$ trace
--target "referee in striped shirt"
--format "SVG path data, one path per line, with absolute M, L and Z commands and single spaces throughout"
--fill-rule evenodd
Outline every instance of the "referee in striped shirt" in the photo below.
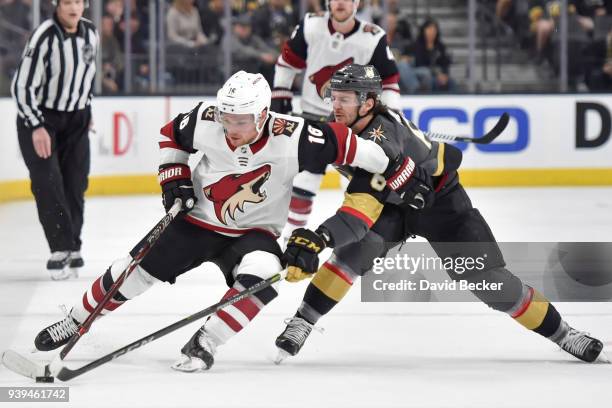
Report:
M 53 17 L 45 21 L 32 33 L 12 82 L 12 94 L 18 108 L 17 129 L 20 148 L 31 179 L 31 189 L 36 201 L 39 218 L 51 251 L 51 256 L 47 264 L 52 279 L 59 280 L 75 276 L 83 263 L 80 253 L 81 245 L 80 235 L 83 222 L 84 194 L 87 188 L 90 165 L 90 151 L 88 134 L 91 118 L 90 105 L 96 68 L 95 63 L 99 42 L 98 33 L 91 21 L 82 18 L 84 10 L 88 5 L 86 0 L 53 0 L 55 11 Z

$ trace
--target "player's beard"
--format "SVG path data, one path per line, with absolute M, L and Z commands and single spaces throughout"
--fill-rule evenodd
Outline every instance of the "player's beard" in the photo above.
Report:
M 347 17 L 342 20 L 338 19 L 335 14 L 332 13 L 331 16 L 332 19 L 338 23 L 344 23 L 348 21 L 352 18 L 353 14 L 351 13 L 347 15 Z

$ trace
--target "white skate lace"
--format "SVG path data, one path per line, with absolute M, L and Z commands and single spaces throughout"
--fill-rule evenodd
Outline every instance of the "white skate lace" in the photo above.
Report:
M 65 305 L 61 305 L 59 306 L 62 311 L 65 317 L 63 320 L 53 325 L 47 329 L 53 341 L 56 342 L 63 340 L 72 336 L 78 329 L 78 325 L 74 321 L 71 315 L 67 311 Z
M 586 349 L 591 342 L 591 338 L 587 337 L 588 334 L 571 328 L 568 333 L 561 341 L 559 345 L 563 349 L 572 354 L 579 355 L 583 355 Z
M 317 331 L 322 332 L 324 331 L 324 329 L 313 325 L 301 318 L 293 316 L 295 317 L 285 319 L 284 323 L 288 325 L 282 336 L 292 341 L 301 346 L 306 340 L 308 336 L 313 328 Z

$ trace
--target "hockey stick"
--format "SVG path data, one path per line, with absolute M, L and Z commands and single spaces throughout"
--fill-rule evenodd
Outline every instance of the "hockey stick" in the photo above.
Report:
M 93 322 L 100 314 L 102 310 L 110 300 L 118 291 L 125 280 L 140 263 L 170 223 L 176 216 L 182 207 L 181 200 L 177 198 L 171 208 L 165 215 L 134 248 L 130 253 L 136 253 L 128 265 L 109 289 L 105 296 L 98 304 L 83 323 L 79 327 L 78 331 L 73 335 L 61 351 L 59 356 L 62 361 L 84 334 L 88 332 Z
M 113 284 L 104 297 L 84 322 L 79 326 L 79 330 L 71 337 L 69 341 L 54 360 L 63 360 L 84 334 L 87 333 L 95 319 L 104 307 L 117 292 L 124 281 L 139 264 L 170 223 L 176 216 L 181 208 L 181 200 L 177 199 L 166 214 L 133 249 L 131 253 L 135 253 L 132 260 Z M 7 350 L 2 355 L 2 361 L 6 367 L 19 374 L 33 378 L 50 376 L 49 365 L 43 366 L 33 362 L 13 351 Z
M 467 142 L 479 144 L 486 144 L 490 143 L 500 135 L 504 131 L 507 126 L 509 121 L 509 115 L 505 111 L 492 129 L 484 135 L 477 138 L 451 135 L 427 131 L 423 132 L 429 139 L 444 142 Z
M 111 361 L 146 344 L 158 339 L 177 330 L 202 318 L 212 314 L 249 296 L 276 283 L 285 278 L 286 274 L 286 269 L 242 291 L 231 297 L 197 312 L 159 330 L 135 341 L 108 354 L 83 366 L 74 370 L 63 366 L 63 360 L 57 357 L 51 362 L 44 366 L 30 360 L 11 350 L 6 351 L 3 355 L 3 360 L 10 359 L 14 366 L 17 365 L 24 367 L 32 374 L 27 374 L 23 372 L 18 373 L 32 378 L 41 377 L 48 377 L 53 375 L 62 381 L 68 381 L 92 370 L 99 366 Z

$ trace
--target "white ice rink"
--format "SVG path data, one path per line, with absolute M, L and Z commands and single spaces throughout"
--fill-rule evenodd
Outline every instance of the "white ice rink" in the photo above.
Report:
M 274 340 L 284 326 L 283 319 L 294 314 L 307 284 L 282 284 L 280 296 L 243 332 L 218 351 L 214 368 L 207 373 L 183 374 L 169 369 L 180 349 L 198 326 L 191 325 L 67 383 L 56 381 L 55 386 L 70 386 L 70 403 L 38 405 L 45 407 L 351 407 L 612 407 L 612 365 L 590 365 L 579 362 L 543 338 L 522 328 L 507 316 L 478 303 L 361 303 L 359 285 L 320 323 L 325 333 L 313 333 L 299 356 L 277 367 L 271 362 L 275 354 Z M 88 198 L 86 205 L 83 253 L 86 265 L 78 280 L 51 283 L 44 268 L 49 253 L 32 201 L 0 205 L 0 350 L 11 348 L 41 360 L 51 360 L 51 353 L 30 354 L 37 331 L 62 317 L 58 304 L 72 305 L 115 258 L 122 257 L 163 214 L 159 196 Z M 499 241 L 611 241 L 612 228 L 612 188 L 548 189 L 503 189 L 469 189 L 474 205 L 480 209 Z M 131 301 L 97 323 L 70 355 L 68 366 L 79 366 L 209 305 L 215 303 L 226 290 L 220 271 L 205 265 L 182 276 L 174 286 L 162 284 Z M 564 303 L 555 305 L 569 323 L 602 339 L 607 346 L 612 348 L 612 303 Z M 313 224 L 330 215 L 342 199 L 339 192 L 326 191 L 316 200 Z M 30 381 L 0 367 L 0 387 L 35 385 Z M 14 403 L 16 407 L 37 406 L 32 403 Z

